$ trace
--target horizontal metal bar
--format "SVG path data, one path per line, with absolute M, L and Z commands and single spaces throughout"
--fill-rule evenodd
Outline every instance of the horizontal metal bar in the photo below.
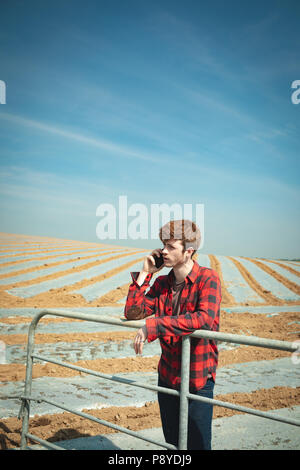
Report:
M 134 386 L 151 390 L 156 391 L 162 392 L 167 394 L 180 396 L 180 393 L 176 390 L 163 387 L 155 386 L 151 386 L 147 384 L 140 382 L 136 382 L 128 379 L 120 378 L 106 374 L 101 373 L 88 369 L 87 369 L 70 364 L 64 363 L 60 361 L 49 359 L 43 356 L 37 355 L 32 355 L 33 358 L 36 358 L 62 366 L 92 375 L 117 382 L 127 384 Z M 231 409 L 268 418 L 279 421 L 298 426 L 300 425 L 300 421 L 288 418 L 284 418 L 277 415 L 272 415 L 268 416 L 266 412 L 233 404 L 233 403 L 216 400 L 198 396 L 193 394 L 187 394 L 188 398 L 209 403 Z
M 294 342 L 290 342 L 259 337 L 233 334 L 223 332 L 200 329 L 190 334 L 191 337 L 213 339 L 217 341 L 221 341 L 260 347 L 282 350 L 293 352 L 298 350 L 297 346 Z M 125 319 L 123 320 L 114 319 L 109 317 L 105 317 L 93 314 L 66 311 L 64 310 L 58 311 L 54 309 L 45 309 L 38 313 L 34 318 L 33 324 L 36 325 L 40 318 L 45 315 L 55 315 L 64 317 L 81 319 L 87 321 L 91 321 L 121 326 L 125 326 L 131 328 L 140 328 L 145 324 L 145 320 L 138 320 L 130 321 Z
M 67 450 L 62 447 L 51 443 L 32 434 L 27 432 L 26 435 L 26 437 L 30 438 L 30 439 L 38 442 L 44 446 L 45 447 L 55 450 Z M 26 447 L 30 448 L 29 446 Z
M 210 403 L 216 406 L 219 406 L 235 410 L 262 417 L 282 422 L 293 425 L 300 426 L 300 420 L 295 420 L 297 419 L 283 417 L 279 415 L 266 412 L 234 404 L 229 402 L 224 402 L 219 400 L 203 397 L 189 393 L 187 396 L 188 398 L 207 403 Z
M 281 350 L 292 352 L 299 350 L 296 344 L 294 343 L 286 341 L 269 339 L 270 338 L 263 338 L 255 336 L 250 336 L 233 334 L 199 329 L 190 336 L 197 338 L 201 338 L 214 339 L 222 342 L 224 341 L 232 343 L 241 344 L 266 348 Z
M 34 358 L 59 365 L 68 368 L 82 372 L 87 374 L 106 379 L 125 384 L 156 391 L 164 392 L 168 394 L 178 396 L 181 394 L 177 390 L 171 389 L 167 389 L 163 387 L 149 385 L 143 382 L 139 382 L 124 378 L 102 373 L 70 364 L 66 363 L 39 355 L 34 354 L 30 357 Z
M 42 399 L 35 397 L 26 397 L 27 399 L 36 401 L 36 400 L 44 402 L 66 411 L 88 419 L 93 421 L 99 424 L 109 427 L 118 431 L 123 432 L 132 436 L 138 438 L 165 448 L 173 450 L 177 450 L 177 447 L 166 443 L 162 444 L 162 443 L 152 439 L 145 437 L 134 431 L 132 431 L 117 425 L 101 419 L 95 417 L 89 414 L 76 410 L 70 408 L 53 401 L 46 399 L 42 398 Z M 28 432 L 26 435 L 28 436 Z

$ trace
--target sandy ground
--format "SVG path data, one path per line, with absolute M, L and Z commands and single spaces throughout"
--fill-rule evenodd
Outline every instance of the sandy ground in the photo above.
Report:
M 234 314 L 222 313 L 221 318 L 222 331 L 285 340 L 290 336 L 295 340 L 300 338 L 295 321 L 299 319 L 299 314 L 286 312 L 272 317 L 261 314 Z M 30 420 L 30 432 L 42 438 L 53 442 L 77 437 L 90 436 L 112 432 L 111 428 L 106 427 L 66 412 L 50 415 L 36 416 Z M 267 410 L 289 407 L 300 403 L 300 390 L 287 387 L 275 387 L 267 390 L 261 390 L 250 393 L 236 393 L 216 396 L 215 398 L 240 404 L 252 408 Z M 142 408 L 128 407 L 114 407 L 97 410 L 83 410 L 94 416 L 130 429 L 135 430 L 160 426 L 160 417 L 157 403 L 147 403 Z M 101 372 L 112 374 L 120 372 L 147 371 L 157 371 L 159 356 L 149 357 L 138 356 L 130 358 L 91 360 L 75 362 L 76 365 Z M 232 364 L 262 360 L 268 360 L 291 355 L 287 352 L 255 347 L 240 346 L 239 349 L 220 351 L 219 368 Z M 134 338 L 135 332 L 114 332 L 110 333 L 80 334 L 36 334 L 36 343 L 45 343 L 63 340 L 76 341 L 83 341 L 99 339 L 103 341 L 117 341 L 126 338 Z M 19 446 L 21 423 L 17 418 L 0 419 L 0 448 L 7 449 Z M 33 378 L 45 376 L 52 377 L 66 377 L 75 376 L 79 372 L 50 364 L 35 364 L 33 370 Z M 1 364 L 0 369 L 0 381 L 19 381 L 25 379 L 25 364 Z M 27 335 L 1 335 L 8 344 L 25 344 Z M 214 407 L 214 418 L 228 416 L 237 412 L 219 407 Z M 2 322 L 10 323 L 24 321 L 19 317 L 1 319 Z M 61 320 L 45 318 L 41 321 L 54 323 Z
M 284 306 L 282 312 L 274 316 L 247 313 L 239 314 L 221 312 L 220 331 L 292 341 L 300 338 L 299 329 L 299 313 L 284 312 Z M 17 298 L 5 292 L 8 288 L 29 285 L 38 281 L 32 280 L 0 287 L 0 308 L 29 307 L 43 308 L 72 307 L 120 306 L 117 302 L 127 294 L 129 283 L 92 302 L 87 302 L 81 295 L 72 293 L 74 286 L 55 289 L 28 299 Z M 84 436 L 91 436 L 112 432 L 112 429 L 68 413 L 61 413 L 50 415 L 36 416 L 30 420 L 30 432 L 52 442 Z M 97 410 L 83 410 L 97 417 L 130 429 L 135 430 L 160 426 L 160 417 L 157 403 L 150 402 L 139 408 L 131 407 L 114 407 Z M 262 389 L 251 393 L 235 393 L 215 397 L 222 400 L 231 401 L 249 407 L 267 410 L 293 406 L 300 403 L 299 389 L 284 387 L 275 387 L 267 390 Z M 78 361 L 76 365 L 107 373 L 142 371 L 156 371 L 159 357 L 135 357 L 123 359 L 105 359 L 89 361 Z M 219 368 L 232 364 L 271 359 L 287 356 L 291 353 L 261 348 L 241 346 L 239 348 L 219 352 Z M 36 334 L 36 344 L 49 343 L 61 341 L 119 341 L 135 337 L 135 330 L 131 332 L 77 333 L 55 334 Z M 21 422 L 14 418 L 0 420 L 0 449 L 19 447 Z M 239 262 L 231 258 L 246 281 L 265 301 L 267 305 L 292 305 L 300 302 L 284 302 L 262 288 L 257 282 Z M 34 364 L 33 377 L 68 377 L 79 373 L 53 364 Z M 25 380 L 25 364 L 0 364 L 0 394 L 1 382 Z M 219 273 L 222 285 L 222 308 L 236 305 L 226 288 L 217 258 L 209 254 L 212 267 Z M 296 293 L 300 295 L 300 288 L 268 267 L 256 261 L 259 266 Z M 19 345 L 26 348 L 27 336 L 19 334 L 0 335 L 0 339 L 9 345 Z M 32 318 L 10 317 L 0 319 L 0 324 L 12 324 L 30 322 Z M 214 407 L 214 418 L 233 415 L 234 411 L 219 407 Z M 53 323 L 53 332 L 57 321 L 77 321 L 61 318 L 43 318 L 41 322 Z M 92 282 L 99 281 L 118 272 L 118 268 L 94 278 Z M 89 283 L 86 279 L 74 285 L 76 289 L 83 287 Z M 87 263 L 77 270 L 96 265 L 85 256 Z M 39 278 L 39 281 L 60 277 L 56 274 Z M 300 273 L 290 266 L 288 270 L 300 278 Z M 46 267 L 60 263 L 53 263 L 50 258 L 44 262 Z M 19 274 L 38 269 L 22 270 L 20 262 Z M 65 269 L 64 274 L 74 273 L 75 269 Z M 127 271 L 137 260 L 126 264 Z M 40 256 L 47 256 L 47 250 Z M 2 274 L 0 279 L 9 276 Z M 244 305 L 259 305 L 253 303 Z
M 36 416 L 30 419 L 30 425 L 29 432 L 41 438 L 54 442 L 81 437 L 86 437 L 116 432 L 110 428 L 80 417 L 65 412 L 59 414 Z M 104 420 L 134 431 L 161 426 L 159 410 L 157 402 L 149 402 L 140 408 L 130 407 L 119 408 L 115 407 L 93 410 L 84 409 L 83 412 Z M 251 408 L 256 408 L 264 411 L 292 406 L 299 400 L 299 390 L 292 388 L 282 387 L 275 387 L 272 389 L 263 389 L 250 393 L 238 393 L 214 396 L 216 399 L 223 400 Z M 8 449 L 20 446 L 20 440 L 21 422 L 16 418 L 11 418 L 0 422 L 0 426 L 3 433 L 0 437 L 0 444 L 2 449 Z M 226 416 L 228 417 L 239 412 L 232 410 L 215 406 L 214 409 L 213 419 Z M 28 441 L 32 444 L 36 444 L 36 442 Z

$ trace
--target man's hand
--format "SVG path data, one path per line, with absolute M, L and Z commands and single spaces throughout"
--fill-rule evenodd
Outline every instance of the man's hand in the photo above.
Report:
M 147 338 L 147 332 L 146 325 L 143 326 L 143 327 L 139 329 L 135 338 L 134 343 L 134 349 L 136 354 L 142 354 L 143 348 L 144 343 Z
M 164 266 L 164 264 L 162 264 L 158 269 L 155 265 L 155 260 L 153 255 L 155 255 L 159 257 L 162 257 L 162 249 L 156 249 L 152 251 L 151 254 L 145 257 L 143 267 L 143 272 L 147 273 L 151 273 L 153 274 L 161 270 Z

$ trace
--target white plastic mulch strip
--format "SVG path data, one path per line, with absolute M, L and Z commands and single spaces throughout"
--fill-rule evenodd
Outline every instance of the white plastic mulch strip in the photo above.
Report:
M 141 252 L 134 255 L 129 255 L 122 257 L 100 264 L 97 266 L 82 270 L 73 274 L 64 275 L 56 279 L 45 281 L 30 286 L 10 289 L 6 291 L 10 294 L 19 297 L 25 298 L 32 297 L 38 294 L 46 292 L 51 289 L 60 288 L 67 285 L 72 285 L 85 279 L 88 280 L 98 275 L 106 273 L 112 269 L 121 267 L 127 263 L 143 256 Z
M 274 277 L 267 273 L 262 269 L 255 264 L 248 260 L 239 257 L 235 257 L 248 271 L 261 286 L 265 290 L 267 290 L 271 292 L 273 296 L 277 297 L 282 300 L 299 301 L 300 299 L 299 295 L 298 295 L 289 289 L 280 282 L 275 279 Z
M 84 376 L 79 376 L 65 378 L 43 377 L 33 379 L 32 395 L 39 395 L 79 410 L 85 408 L 99 408 L 113 406 L 141 406 L 148 401 L 156 401 L 157 397 L 156 392 L 119 383 L 88 375 Z M 295 388 L 300 386 L 300 375 L 296 367 L 289 358 L 281 358 L 268 361 L 261 361 L 237 364 L 217 369 L 216 383 L 214 393 L 215 395 L 233 393 L 250 393 L 257 390 L 278 387 L 290 387 Z M 115 374 L 117 376 L 132 381 L 142 382 L 153 385 L 157 385 L 157 372 L 127 372 Z M 0 418 L 8 417 L 17 415 L 19 408 L 18 400 L 8 400 L 2 399 L 0 403 Z M 1 387 L 1 395 L 21 395 L 24 391 L 24 381 L 4 383 Z M 51 405 L 43 403 L 32 403 L 31 411 L 32 415 L 37 414 L 56 413 L 60 411 Z
M 258 261 L 264 264 L 272 269 L 282 276 L 298 285 L 300 285 L 300 277 L 295 274 L 291 273 L 289 270 L 282 267 L 274 263 L 266 261 L 266 260 L 259 259 Z
M 108 251 L 115 251 L 117 252 L 126 250 L 116 249 L 118 248 L 110 249 L 104 249 L 98 248 L 100 249 L 91 248 L 79 249 L 73 248 L 67 251 L 58 251 L 40 252 L 36 254 L 29 253 L 18 256 L 4 256 L 0 256 L 0 265 L 2 264 L 9 263 L 17 261 L 22 261 L 26 260 L 33 261 L 37 258 L 42 258 L 38 261 L 42 261 L 43 259 L 47 259 L 51 260 L 53 258 L 49 258 L 49 256 L 56 256 L 61 257 L 58 255 L 65 255 L 76 256 L 77 253 L 80 254 L 88 253 L 86 254 L 100 253 Z M 26 263 L 22 263 L 22 267 L 23 265 Z
M 249 285 L 245 280 L 238 269 L 235 265 L 232 260 L 225 256 L 216 256 L 221 266 L 222 274 L 226 289 L 234 299 L 236 303 L 257 302 L 266 303 L 264 299 L 257 294 Z
M 103 253 L 99 253 L 87 259 L 79 259 L 81 260 L 75 258 L 76 255 L 59 258 L 52 259 L 47 262 L 50 263 L 54 263 L 60 261 L 66 261 L 66 263 L 55 266 L 49 268 L 45 267 L 41 270 L 17 275 L 0 279 L 0 285 L 5 285 L 29 280 L 34 279 L 70 269 L 79 267 L 83 265 L 97 260 L 102 261 L 102 260 L 113 256 L 116 252 L 109 252 L 107 255 L 104 251 Z M 34 267 L 40 266 L 43 267 L 43 261 L 35 261 L 28 267 L 29 263 L 25 263 L 18 267 L 18 270 L 23 269 L 30 267 Z M 1 269 L 1 274 L 8 273 L 5 269 Z M 125 254 L 126 252 L 122 252 L 119 254 Z

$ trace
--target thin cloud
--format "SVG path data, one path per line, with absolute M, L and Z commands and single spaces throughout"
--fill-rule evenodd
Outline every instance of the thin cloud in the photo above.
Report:
M 136 159 L 146 161 L 150 161 L 156 163 L 160 163 L 164 160 L 172 161 L 171 157 L 160 155 L 154 156 L 129 147 L 117 145 L 110 141 L 102 139 L 84 136 L 86 135 L 73 132 L 40 122 L 19 116 L 7 113 L 0 113 L 0 118 L 13 123 L 33 128 L 62 137 L 101 149 L 110 153 L 113 153 L 123 157 Z

